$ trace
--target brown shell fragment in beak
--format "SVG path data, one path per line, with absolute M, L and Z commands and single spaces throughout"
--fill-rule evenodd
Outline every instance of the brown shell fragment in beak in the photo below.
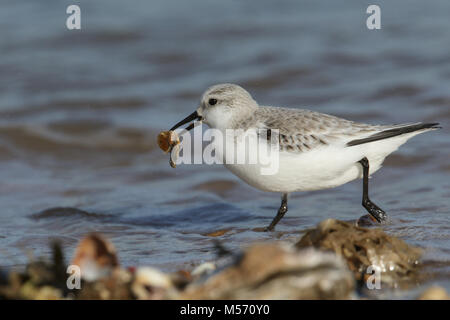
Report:
M 175 131 L 162 131 L 158 136 L 158 144 L 159 146 L 165 153 L 170 152 L 170 158 L 169 163 L 172 168 L 176 168 L 176 162 L 178 158 L 180 149 L 179 144 L 180 146 L 180 141 L 178 135 Z
M 180 145 L 179 144 L 175 144 L 170 147 L 170 158 L 169 163 L 172 168 L 176 168 L 176 162 L 178 158 L 179 154 Z
M 180 143 L 179 137 L 178 136 L 176 132 L 172 131 L 164 131 L 160 132 L 157 139 L 159 147 L 166 153 L 170 151 L 175 146 Z

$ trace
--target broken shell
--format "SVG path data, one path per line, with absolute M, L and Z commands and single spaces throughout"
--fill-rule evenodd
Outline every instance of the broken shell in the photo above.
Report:
M 166 153 L 170 151 L 175 146 L 179 144 L 180 142 L 179 138 L 176 132 L 172 131 L 164 131 L 160 132 L 157 139 L 159 147 Z
M 181 145 L 177 144 L 173 146 L 172 145 L 170 152 L 170 158 L 169 163 L 172 168 L 176 168 L 176 162 L 179 156 L 180 146 Z
M 162 272 L 156 269 L 149 267 L 143 267 L 136 270 L 134 280 L 131 286 L 132 291 L 137 298 L 141 300 L 148 299 L 157 300 L 165 298 L 168 295 L 173 294 L 173 284 L 169 276 Z
M 210 262 L 206 262 L 198 266 L 192 271 L 191 275 L 195 278 L 199 278 L 202 276 L 211 274 L 215 271 L 217 267 L 214 263 Z
M 98 234 L 93 233 L 86 236 L 80 241 L 71 264 L 79 266 L 83 278 L 88 281 L 94 281 L 100 278 L 109 276 L 119 265 L 118 259 L 115 248 L 109 240 Z

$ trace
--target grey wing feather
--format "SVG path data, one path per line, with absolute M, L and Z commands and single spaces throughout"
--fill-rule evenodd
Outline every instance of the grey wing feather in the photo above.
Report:
M 333 116 L 307 110 L 269 107 L 260 107 L 252 119 L 252 125 L 264 129 L 279 130 L 279 138 L 280 150 L 292 152 L 306 152 L 312 149 L 328 145 L 333 142 L 344 144 L 353 139 L 357 139 L 362 136 L 368 136 L 382 130 L 385 126 L 376 126 L 365 124 L 361 124 Z

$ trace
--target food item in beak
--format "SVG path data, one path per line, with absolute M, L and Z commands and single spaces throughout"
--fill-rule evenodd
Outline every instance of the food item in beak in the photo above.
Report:
M 179 137 L 175 131 L 163 131 L 159 133 L 157 141 L 159 146 L 165 153 L 169 152 L 172 148 L 180 143 Z
M 158 136 L 158 144 L 159 146 L 165 153 L 170 152 L 170 159 L 169 163 L 172 168 L 176 168 L 176 164 L 175 163 L 179 155 L 180 146 L 180 141 L 178 135 L 175 131 L 162 131 Z
M 177 145 L 172 146 L 172 150 L 171 151 L 169 163 L 172 168 L 176 168 L 176 162 L 178 158 L 180 149 L 180 144 L 175 144 Z

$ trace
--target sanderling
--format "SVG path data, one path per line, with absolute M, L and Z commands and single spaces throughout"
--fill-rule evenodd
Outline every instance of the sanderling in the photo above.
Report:
M 218 84 L 207 89 L 197 110 L 171 128 L 171 130 L 196 120 L 202 121 L 210 127 L 221 130 L 233 129 L 256 130 L 265 129 L 270 134 L 270 130 L 279 130 L 279 168 L 275 175 L 262 175 L 250 165 L 240 164 L 224 164 L 230 171 L 255 188 L 265 191 L 282 193 L 281 205 L 276 215 L 266 230 L 272 230 L 288 210 L 287 202 L 289 193 L 300 191 L 310 191 L 336 187 L 358 178 L 363 178 L 362 206 L 380 223 L 385 221 L 387 217 L 385 212 L 371 201 L 368 194 L 368 177 L 378 170 L 385 158 L 412 137 L 420 133 L 439 128 L 437 123 L 412 123 L 396 125 L 374 125 L 358 123 L 333 116 L 308 110 L 264 106 L 260 106 L 245 89 L 235 84 Z M 187 127 L 188 131 L 194 127 L 193 122 Z

